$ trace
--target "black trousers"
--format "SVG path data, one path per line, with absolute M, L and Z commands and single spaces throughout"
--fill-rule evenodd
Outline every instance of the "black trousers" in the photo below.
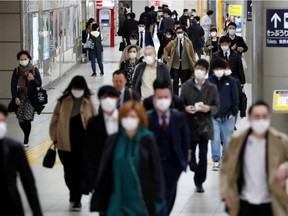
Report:
M 240 203 L 240 209 L 239 216 L 273 216 L 271 205 L 271 203 L 266 204 L 254 205 L 251 204 L 245 201 L 241 200 Z
M 191 160 L 189 164 L 191 171 L 194 171 L 195 173 L 194 178 L 194 182 L 196 186 L 200 186 L 205 182 L 207 174 L 207 160 L 208 144 L 208 140 L 202 140 L 200 141 L 192 141 L 191 144 Z M 198 159 L 199 157 L 199 161 L 197 164 L 196 155 L 196 150 L 197 144 L 199 147 L 199 152 Z
M 191 78 L 191 74 L 190 69 L 186 70 L 182 70 L 181 68 L 177 69 L 173 69 L 171 70 L 171 74 L 173 81 L 173 93 L 177 95 L 179 95 L 179 79 L 181 79 L 181 84 L 183 84 L 190 78 Z M 190 73 L 190 76 L 189 75 Z
M 29 138 L 31 130 L 31 121 L 29 120 L 24 120 L 24 121 L 20 123 L 19 121 L 19 125 L 22 130 L 24 134 L 24 144 L 28 144 L 29 140 Z

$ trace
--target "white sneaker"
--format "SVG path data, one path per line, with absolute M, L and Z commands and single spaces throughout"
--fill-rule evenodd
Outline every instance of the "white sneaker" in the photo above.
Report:
M 213 165 L 212 170 L 215 171 L 219 171 L 220 169 L 221 164 L 218 162 L 214 162 Z
M 29 146 L 28 142 L 27 144 L 23 144 L 24 149 L 25 148 L 28 148 Z

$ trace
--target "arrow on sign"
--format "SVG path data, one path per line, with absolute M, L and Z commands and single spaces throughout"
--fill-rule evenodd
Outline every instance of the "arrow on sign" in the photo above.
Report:
M 281 22 L 281 19 L 277 13 L 276 13 L 272 16 L 271 21 L 272 22 L 274 22 L 274 28 L 277 28 L 278 25 L 278 21 Z

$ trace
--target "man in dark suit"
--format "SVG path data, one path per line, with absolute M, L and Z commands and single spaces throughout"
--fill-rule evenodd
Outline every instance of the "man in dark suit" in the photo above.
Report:
M 165 180 L 166 198 L 166 211 L 167 209 L 166 215 L 169 215 L 173 207 L 176 195 L 177 183 L 181 173 L 186 170 L 187 165 L 188 161 L 189 137 L 188 125 L 186 119 L 185 113 L 169 108 L 171 104 L 172 100 L 172 93 L 171 89 L 167 88 L 167 84 L 161 80 L 156 80 L 154 84 L 156 89 L 153 101 L 155 108 L 148 113 L 149 121 L 149 129 L 154 132 L 159 149 L 159 153 L 162 160 L 163 171 Z
M 243 68 L 241 56 L 235 51 L 230 48 L 231 43 L 231 39 L 227 36 L 223 36 L 219 39 L 219 43 L 221 48 L 222 49 L 215 53 L 214 54 L 212 59 L 216 59 L 219 58 L 223 59 L 231 65 L 232 75 L 234 77 L 239 80 L 242 88 L 246 82 L 245 76 Z
M 231 40 L 230 47 L 232 50 L 237 51 L 242 57 L 242 53 L 243 53 L 247 52 L 248 48 L 248 47 L 244 40 L 241 36 L 237 36 L 236 34 L 236 30 L 237 26 L 236 23 L 232 22 L 231 21 L 228 25 L 228 32 L 227 36 L 229 36 Z
M 150 31 L 146 29 L 146 25 L 145 21 L 141 20 L 138 23 L 138 30 L 132 33 L 137 34 L 138 38 L 138 41 L 136 45 L 137 45 L 143 49 L 148 46 L 153 46 L 154 48 L 154 44 L 151 32 Z
M 112 86 L 104 86 L 99 89 L 98 94 L 98 98 L 100 101 L 101 107 L 103 111 L 96 116 L 91 118 L 88 123 L 86 130 L 83 153 L 83 173 L 82 190 L 83 194 L 89 194 L 92 190 L 94 186 L 97 176 L 103 149 L 107 136 L 111 135 L 118 132 L 119 127 L 118 120 L 118 116 L 117 101 L 119 96 L 119 92 Z
M 127 81 L 125 76 L 125 72 L 121 70 L 116 70 L 113 74 L 113 84 L 114 88 L 118 91 L 120 95 L 117 101 L 117 107 L 118 109 L 126 102 L 130 100 L 140 101 L 138 96 L 131 88 L 127 87 L 126 86 Z
M 123 26 L 123 36 L 126 40 L 128 46 L 129 45 L 131 44 L 130 41 L 130 36 L 132 33 L 133 32 L 137 31 L 138 27 L 138 21 L 135 20 L 135 12 L 134 14 L 133 12 L 128 14 L 128 19 L 124 21 Z
M 21 201 L 20 195 L 17 188 L 17 175 L 19 174 L 31 208 L 34 216 L 43 216 L 42 212 L 38 198 L 37 191 L 34 178 L 25 155 L 23 148 L 21 144 L 11 139 L 5 137 L 7 132 L 6 118 L 8 114 L 6 107 L 0 104 L 0 170 L 1 174 L 0 181 L 0 188 L 1 208 L 1 212 L 5 215 L 16 215 L 23 216 L 24 212 Z
M 174 94 L 172 94 L 172 100 L 170 108 L 173 109 L 175 109 L 179 111 L 185 111 L 184 103 L 183 102 L 180 97 Z M 145 107 L 146 111 L 153 110 L 155 108 L 153 102 L 154 95 L 153 95 L 149 97 L 145 99 L 144 98 L 143 105 Z M 163 82 L 163 83 L 164 84 L 160 86 L 156 84 L 160 81 L 157 80 L 155 82 L 154 80 L 153 87 L 155 93 L 158 88 L 163 89 L 165 89 L 163 88 L 169 89 L 169 84 L 167 82 Z M 165 83 L 166 86 L 164 86 Z

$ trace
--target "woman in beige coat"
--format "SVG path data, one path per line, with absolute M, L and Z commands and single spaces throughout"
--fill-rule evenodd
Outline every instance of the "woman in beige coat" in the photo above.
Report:
M 54 111 L 50 125 L 50 137 L 55 144 L 58 151 L 59 157 L 64 167 L 64 176 L 66 184 L 70 192 L 70 210 L 75 211 L 81 210 L 81 196 L 82 196 L 80 188 L 81 183 L 82 157 L 82 150 L 85 131 L 88 121 L 96 112 L 92 102 L 90 99 L 91 93 L 83 76 L 75 76 L 58 101 Z

